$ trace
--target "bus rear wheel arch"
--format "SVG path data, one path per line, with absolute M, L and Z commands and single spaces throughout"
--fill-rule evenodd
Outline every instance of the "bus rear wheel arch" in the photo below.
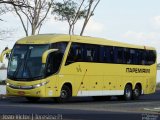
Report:
M 142 85 L 139 83 L 138 82 L 135 86 L 135 87 L 133 91 L 132 99 L 135 100 L 139 98 L 142 92 Z
M 63 103 L 67 102 L 72 95 L 72 87 L 70 83 L 65 83 L 62 87 L 61 89 L 60 96 L 55 98 L 55 102 L 59 103 Z

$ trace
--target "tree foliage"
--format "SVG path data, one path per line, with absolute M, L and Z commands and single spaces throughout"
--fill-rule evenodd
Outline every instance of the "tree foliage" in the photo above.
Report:
M 0 4 L 9 4 L 14 6 L 25 7 L 30 7 L 26 5 L 28 4 L 25 4 L 25 0 L 0 0 Z
M 52 14 L 56 15 L 56 19 L 62 21 L 67 21 L 69 25 L 69 34 L 74 34 L 74 29 L 75 25 L 79 19 L 84 19 L 84 21 L 80 35 L 83 35 L 83 33 L 87 24 L 91 17 L 92 16 L 94 15 L 94 12 L 96 8 L 100 1 L 101 0 L 64 0 L 61 2 L 56 2 L 53 7 Z
M 5 13 L 9 12 L 13 11 L 13 9 L 9 9 L 11 8 L 7 6 L 10 5 L 20 7 L 25 7 L 26 8 L 31 6 L 28 6 L 26 3 L 25 5 L 25 0 L 0 0 L 0 22 L 5 22 L 7 21 L 3 19 L 2 15 L 7 14 Z M 12 35 L 15 30 L 10 28 L 8 29 L 3 29 L 5 28 L 2 29 L 1 27 L 0 32 L 0 40 L 3 40 L 10 39 Z
M 43 0 L 27 0 L 23 1 L 23 4 L 30 7 L 26 7 L 18 6 L 13 5 L 13 7 L 15 11 L 15 12 L 19 18 L 21 22 L 26 35 L 27 37 L 29 34 L 33 35 L 38 34 L 48 14 L 50 10 L 52 3 L 53 5 L 53 0 L 47 0 L 49 1 Z M 32 31 L 31 32 L 31 33 L 28 32 Z
M 76 24 L 77 20 L 78 20 L 85 17 L 86 11 L 85 9 L 82 9 L 82 6 L 85 0 L 81 0 L 78 2 L 76 2 L 72 0 L 63 0 L 63 2 L 57 2 L 54 4 L 52 14 L 56 15 L 55 19 L 58 20 L 63 21 L 67 21 L 69 25 L 69 34 L 74 34 L 74 25 Z

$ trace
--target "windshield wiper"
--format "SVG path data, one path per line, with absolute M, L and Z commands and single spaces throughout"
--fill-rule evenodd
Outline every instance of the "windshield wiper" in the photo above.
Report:
M 13 74 L 13 78 L 15 79 L 17 75 L 17 73 L 18 73 L 20 69 L 23 64 L 19 64 L 18 65 L 16 70 Z M 22 61 L 20 62 L 22 63 Z

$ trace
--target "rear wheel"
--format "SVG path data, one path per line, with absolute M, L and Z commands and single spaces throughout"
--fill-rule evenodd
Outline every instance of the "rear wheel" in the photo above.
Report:
M 139 98 L 141 94 L 141 89 L 140 85 L 136 85 L 134 90 L 133 91 L 133 97 L 131 97 L 135 100 Z
M 131 85 L 127 84 L 125 87 L 124 92 L 123 99 L 127 101 L 132 99 L 132 89 Z
M 63 103 L 67 101 L 68 101 L 71 96 L 71 91 L 69 87 L 65 85 L 64 85 L 61 90 L 60 97 L 55 98 L 55 101 L 58 103 Z
M 38 97 L 26 97 L 27 100 L 31 102 L 35 102 L 39 101 L 40 98 Z

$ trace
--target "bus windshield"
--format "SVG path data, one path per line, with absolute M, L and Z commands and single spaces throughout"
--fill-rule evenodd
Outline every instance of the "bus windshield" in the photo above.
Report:
M 28 79 L 27 80 L 35 79 L 43 77 L 45 72 L 44 71 L 45 66 L 42 63 L 42 55 L 45 51 L 49 49 L 49 45 L 24 45 L 16 44 L 13 49 L 12 53 L 10 57 L 8 68 L 8 73 L 7 71 L 8 78 L 13 79 L 19 80 L 18 79 L 24 80 Z

